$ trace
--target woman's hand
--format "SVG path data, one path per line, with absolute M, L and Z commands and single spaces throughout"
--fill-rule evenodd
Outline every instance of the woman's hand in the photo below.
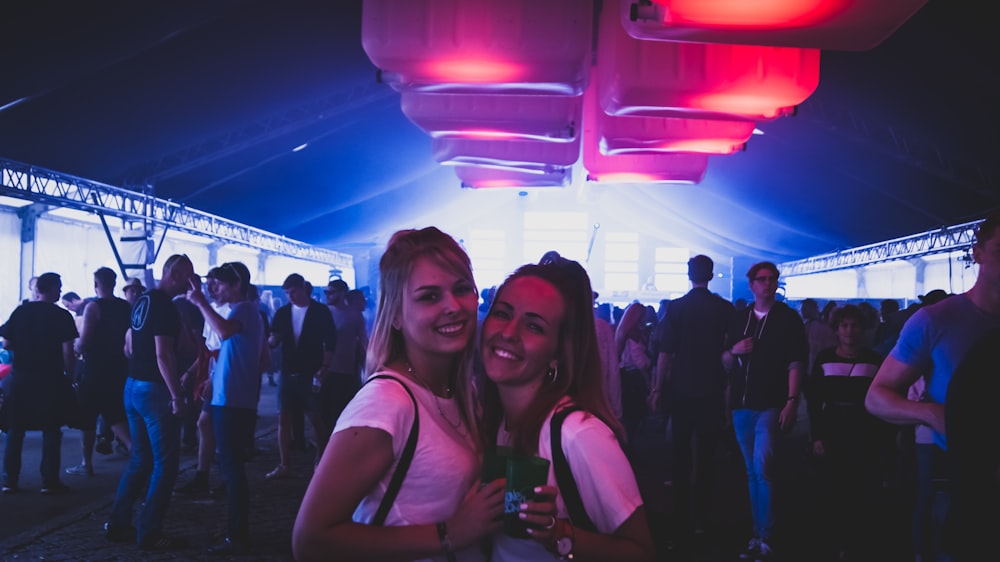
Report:
M 535 496 L 533 500 L 522 504 L 519 514 L 519 518 L 528 524 L 527 532 L 534 539 L 547 547 L 555 543 L 556 516 L 557 512 L 556 499 L 558 495 L 558 489 L 554 486 L 545 485 L 534 488 Z
M 482 539 L 499 531 L 503 526 L 505 479 L 498 479 L 482 485 L 477 481 L 463 499 L 454 515 L 447 522 L 448 533 L 454 549 L 460 550 L 472 545 Z

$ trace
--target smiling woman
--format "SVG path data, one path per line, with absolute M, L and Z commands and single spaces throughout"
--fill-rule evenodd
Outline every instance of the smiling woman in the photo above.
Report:
M 481 354 L 486 377 L 483 383 L 483 419 L 480 429 L 484 448 L 512 447 L 516 454 L 549 459 L 548 484 L 557 487 L 560 497 L 557 514 L 547 525 L 529 527 L 529 539 L 501 535 L 495 538 L 492 560 L 551 560 L 554 553 L 563 560 L 577 557 L 598 560 L 652 560 L 653 548 L 643 505 L 634 476 L 619 442 L 623 432 L 604 395 L 594 324 L 592 291 L 589 278 L 580 264 L 549 253 L 540 265 L 523 265 L 501 285 L 482 329 Z
M 293 549 L 297 560 L 327 560 L 334 551 L 345 559 L 426 559 L 443 556 L 450 560 L 483 560 L 478 543 L 498 530 L 504 499 L 502 480 L 480 486 L 477 482 L 480 464 L 471 407 L 471 370 L 476 329 L 478 296 L 468 256 L 452 237 L 433 227 L 401 231 L 394 233 L 380 262 L 381 295 L 367 360 L 370 377 L 341 415 L 305 494 L 293 531 Z M 539 508 L 545 513 L 555 512 L 551 500 Z

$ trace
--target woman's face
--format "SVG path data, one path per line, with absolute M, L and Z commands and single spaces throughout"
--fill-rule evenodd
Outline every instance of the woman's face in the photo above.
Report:
M 550 367 L 556 366 L 560 328 L 565 312 L 564 298 L 552 284 L 537 277 L 525 276 L 510 281 L 501 288 L 490 312 L 483 324 L 481 352 L 486 375 L 498 385 L 520 385 L 540 382 Z
M 418 354 L 445 355 L 462 353 L 471 343 L 477 327 L 477 314 L 478 296 L 472 279 L 458 276 L 443 268 L 430 258 L 422 257 L 415 262 L 403 289 L 401 315 L 395 322 L 403 334 L 409 356 Z

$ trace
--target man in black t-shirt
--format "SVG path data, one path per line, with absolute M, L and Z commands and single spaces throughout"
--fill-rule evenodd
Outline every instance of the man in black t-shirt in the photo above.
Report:
M 708 290 L 708 285 L 714 276 L 714 262 L 707 255 L 696 255 L 688 261 L 688 276 L 693 288 L 688 293 L 670 303 L 661 322 L 657 368 L 652 391 L 653 399 L 670 400 L 673 459 L 674 513 L 682 543 L 693 540 L 693 534 L 709 525 L 715 480 L 715 451 L 721 439 L 725 415 L 726 374 L 720 359 L 729 323 L 734 313 L 734 305 Z
M 59 480 L 61 435 L 61 427 L 71 421 L 67 416 L 75 404 L 70 380 L 67 374 L 73 371 L 75 360 L 72 345 L 78 333 L 71 314 L 53 303 L 58 301 L 62 286 L 60 275 L 49 272 L 38 277 L 36 288 L 39 298 L 20 305 L 0 329 L 0 337 L 5 338 L 5 347 L 13 352 L 12 371 L 4 381 L 8 404 L 0 426 L 7 432 L 3 463 L 3 494 L 18 493 L 23 441 L 26 430 L 41 430 L 43 434 L 41 469 L 43 484 L 41 491 L 46 494 L 66 492 L 67 487 Z
M 179 466 L 181 419 L 186 405 L 176 366 L 176 347 L 181 328 L 180 316 L 171 298 L 200 283 L 186 255 L 171 255 L 165 263 L 159 285 L 139 297 L 132 309 L 130 330 L 126 337 L 126 352 L 129 356 L 129 377 L 125 385 L 124 402 L 133 442 L 130 462 L 123 474 L 113 504 L 110 520 L 105 524 L 106 536 L 112 542 L 137 542 L 141 550 L 172 550 L 186 546 L 183 541 L 165 536 L 162 531 L 162 522 L 171 497 Z M 141 508 L 136 527 L 132 527 L 132 506 L 148 485 L 148 490 Z

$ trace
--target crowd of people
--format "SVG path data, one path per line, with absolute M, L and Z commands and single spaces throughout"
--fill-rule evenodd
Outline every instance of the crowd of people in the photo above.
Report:
M 348 285 L 338 278 L 328 282 L 325 305 L 311 299 L 312 286 L 298 274 L 290 275 L 283 286 L 288 302 L 272 313 L 262 302 L 245 263 L 231 261 L 209 270 L 204 279 L 197 275 L 189 258 L 177 254 L 166 259 L 159 282 L 147 291 L 139 279 L 127 279 L 120 298 L 114 294 L 118 274 L 105 266 L 94 272 L 94 297 L 82 298 L 72 291 L 61 296 L 61 276 L 48 272 L 31 281 L 32 297 L 16 309 L 0 331 L 12 368 L 0 387 L 0 427 L 6 434 L 2 494 L 20 493 L 21 447 L 26 431 L 43 431 L 42 494 L 64 493 L 71 490 L 64 477 L 93 476 L 93 452 L 111 454 L 113 443 L 130 458 L 118 485 L 104 531 L 109 542 L 134 543 L 143 551 L 171 550 L 188 547 L 186 540 L 163 534 L 163 522 L 173 495 L 209 496 L 209 467 L 216 461 L 223 481 L 219 491 L 226 499 L 227 536 L 209 552 L 222 555 L 247 551 L 249 502 L 245 464 L 251 456 L 262 380 L 273 373 L 272 352 L 278 357 L 277 382 L 283 417 L 307 416 L 318 421 L 312 434 L 318 458 L 334 421 L 360 385 L 367 338 L 362 301 L 348 304 Z M 63 427 L 81 431 L 81 462 L 62 470 L 60 452 Z M 296 358 L 314 351 L 308 348 L 317 323 L 325 330 L 318 342 L 320 360 L 301 382 Z M 197 451 L 198 469 L 190 481 L 176 485 L 180 456 L 185 444 Z M 293 476 L 280 466 L 267 476 L 278 478 Z M 279 446 L 286 444 L 283 434 L 279 434 Z
M 162 531 L 172 494 L 209 494 L 208 467 L 217 458 L 226 498 L 226 539 L 208 551 L 220 555 L 247 552 L 251 541 L 246 461 L 251 456 L 262 382 L 277 370 L 279 463 L 265 478 L 294 478 L 289 457 L 307 419 L 314 440 L 315 466 L 294 523 L 291 548 L 296 559 L 374 559 L 503 560 L 652 560 L 656 555 L 651 524 L 631 463 L 651 413 L 669 421 L 674 551 L 679 560 L 714 523 L 717 455 L 730 442 L 744 464 L 751 525 L 741 559 L 765 562 L 781 554 L 780 511 L 775 508 L 780 442 L 802 424 L 819 471 L 826 543 L 816 546 L 839 559 L 866 559 L 866 540 L 878 528 L 873 500 L 902 457 L 910 458 L 915 472 L 912 551 L 917 562 L 973 560 L 988 547 L 1000 497 L 1000 447 L 987 446 L 993 427 L 986 400 L 995 369 L 985 356 L 1000 339 L 1000 213 L 979 227 L 971 256 L 979 268 L 976 284 L 962 295 L 932 290 L 907 310 L 891 299 L 873 305 L 785 301 L 778 296 L 780 271 L 773 262 L 757 262 L 745 273 L 754 301 L 734 304 L 710 291 L 715 263 L 702 254 L 688 260 L 689 293 L 655 308 L 636 301 L 620 309 L 601 305 L 583 266 L 554 252 L 516 269 L 498 286 L 478 292 L 467 253 L 451 236 L 433 227 L 395 232 L 381 258 L 378 303 L 370 328 L 344 280 L 329 281 L 321 304 L 303 275 L 290 274 L 281 285 L 287 302 L 270 313 L 242 262 L 225 262 L 200 279 L 186 255 L 170 256 L 154 289 L 129 279 L 123 300 L 114 296 L 116 273 L 104 267 L 94 273 L 96 297 L 57 304 L 62 287 L 57 273 L 39 275 L 31 298 L 0 329 L 14 366 L 3 387 L 0 423 L 6 434 L 3 493 L 17 493 L 24 431 L 43 431 L 42 493 L 66 491 L 61 474 L 87 475 L 101 435 L 120 444 L 130 455 L 104 529 L 108 539 L 156 551 L 189 547 Z M 548 467 L 548 475 L 528 496 L 512 495 L 508 480 L 515 459 L 536 459 Z M 59 456 L 60 427 L 81 429 L 82 461 L 62 471 Z M 183 444 L 198 447 L 198 470 L 190 482 L 175 484 Z M 509 472 L 487 479 L 486 466 L 501 454 Z M 509 519 L 521 521 L 523 535 L 510 532 Z

